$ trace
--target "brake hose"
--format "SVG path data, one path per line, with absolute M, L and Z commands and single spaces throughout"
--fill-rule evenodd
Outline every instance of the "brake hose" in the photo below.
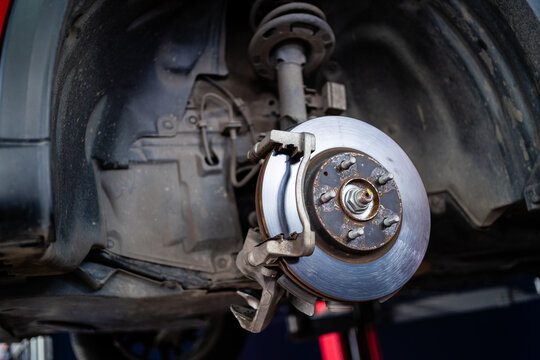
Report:
M 204 116 L 204 110 L 208 98 L 212 98 L 222 104 L 223 104 L 226 109 L 228 114 L 229 122 L 232 122 L 234 118 L 231 104 L 221 96 L 214 93 L 205 93 L 202 98 L 200 107 L 201 119 L 199 126 L 201 130 L 201 134 L 206 161 L 211 165 L 215 165 L 210 148 L 207 135 L 207 123 Z M 236 175 L 237 171 L 236 150 L 237 130 L 232 127 L 229 131 L 231 142 L 231 158 L 229 166 L 229 175 L 231 183 L 236 189 L 244 186 L 257 174 L 261 163 L 255 164 L 242 180 L 238 181 Z M 244 118 L 247 122 L 247 119 L 244 115 Z

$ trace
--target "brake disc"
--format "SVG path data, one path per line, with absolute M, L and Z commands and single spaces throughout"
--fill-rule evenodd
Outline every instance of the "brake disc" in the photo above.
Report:
M 346 117 L 326 116 L 304 122 L 293 128 L 291 132 L 303 132 L 315 134 L 316 148 L 308 169 L 304 189 L 305 202 L 313 229 L 316 234 L 316 246 L 312 255 L 298 258 L 281 258 L 280 267 L 295 283 L 316 296 L 342 301 L 362 301 L 383 298 L 395 292 L 409 280 L 418 268 L 426 251 L 430 228 L 430 215 L 427 195 L 419 174 L 406 154 L 392 139 L 376 128 L 362 121 Z M 295 201 L 295 181 L 299 165 L 287 156 L 273 151 L 265 160 L 257 186 L 257 214 L 263 237 L 268 238 L 282 234 L 301 233 L 302 227 Z

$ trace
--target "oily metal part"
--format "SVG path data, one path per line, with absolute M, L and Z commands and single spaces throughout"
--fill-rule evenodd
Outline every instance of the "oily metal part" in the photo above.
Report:
M 327 116 L 305 122 L 294 128 L 292 132 L 308 132 L 315 135 L 317 144 L 313 157 L 323 151 L 334 148 L 350 148 L 364 153 L 375 159 L 390 172 L 394 175 L 394 180 L 400 191 L 403 209 L 403 216 L 399 235 L 390 249 L 382 256 L 366 263 L 350 263 L 334 258 L 317 246 L 311 256 L 292 259 L 284 259 L 282 263 L 287 273 L 301 284 L 321 296 L 348 301 L 361 301 L 381 298 L 393 293 L 403 286 L 412 276 L 420 264 L 427 248 L 430 228 L 430 217 L 428 201 L 424 186 L 418 173 L 411 161 L 405 153 L 392 139 L 376 128 L 364 122 L 351 118 L 335 116 Z M 260 202 L 258 208 L 260 212 L 262 231 L 269 236 L 303 231 L 296 209 L 294 193 L 294 182 L 299 163 L 290 164 L 286 155 L 273 154 L 268 157 L 259 183 L 258 196 Z

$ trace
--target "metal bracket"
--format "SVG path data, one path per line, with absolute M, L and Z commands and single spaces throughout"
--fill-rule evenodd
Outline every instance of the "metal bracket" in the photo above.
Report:
M 236 258 L 236 265 L 244 275 L 256 281 L 263 288 L 260 300 L 250 294 L 240 291 L 238 292 L 247 302 L 251 307 L 232 305 L 231 310 L 243 328 L 251 332 L 261 332 L 271 320 L 284 291 L 277 283 L 277 271 L 266 267 L 274 262 L 280 257 L 295 257 L 308 256 L 313 253 L 315 245 L 315 234 L 312 230 L 304 200 L 304 181 L 311 154 L 315 149 L 315 135 L 308 133 L 295 133 L 284 131 L 272 130 L 268 135 L 255 145 L 248 154 L 248 158 L 253 161 L 257 161 L 263 158 L 274 149 L 279 152 L 286 152 L 293 158 L 303 153 L 298 170 L 295 191 L 297 209 L 303 228 L 300 234 L 294 233 L 287 237 L 282 234 L 270 239 L 264 240 L 258 230 L 250 229 L 247 236 L 242 249 Z
M 279 130 L 271 130 L 263 139 L 256 143 L 250 151 L 249 151 L 247 156 L 250 161 L 256 162 L 263 158 L 274 149 L 278 152 L 290 154 L 289 155 L 294 158 L 299 154 L 307 154 L 308 158 L 315 149 L 315 135 L 308 133 L 297 133 Z
M 255 333 L 261 332 L 270 322 L 274 314 L 280 299 L 284 295 L 284 290 L 278 286 L 276 279 L 278 272 L 262 265 L 256 266 L 252 266 L 248 261 L 249 252 L 263 241 L 259 232 L 254 229 L 250 229 L 247 234 L 243 249 L 238 255 L 236 260 L 236 264 L 240 271 L 246 276 L 256 281 L 262 288 L 260 300 L 251 294 L 239 290 L 237 293 L 245 299 L 250 307 L 235 305 L 231 305 L 230 309 L 241 325 L 246 330 Z
M 270 152 L 273 148 L 277 147 L 276 151 L 289 151 L 293 157 L 299 154 L 304 154 L 299 166 L 295 184 L 295 196 L 297 209 L 303 228 L 302 233 L 298 234 L 294 233 L 286 238 L 282 234 L 268 240 L 251 250 L 248 256 L 248 262 L 253 266 L 258 266 L 262 264 L 270 264 L 280 257 L 295 257 L 308 256 L 313 253 L 315 244 L 315 233 L 311 230 L 311 226 L 304 199 L 304 185 L 308 164 L 310 160 L 311 154 L 315 149 L 315 135 L 308 133 L 295 133 L 284 131 L 272 130 L 269 135 L 255 145 L 252 150 L 248 153 L 248 158 L 255 160 L 260 159 Z

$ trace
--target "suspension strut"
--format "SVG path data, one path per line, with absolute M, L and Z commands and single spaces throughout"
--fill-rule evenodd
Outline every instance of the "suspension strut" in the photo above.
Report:
M 249 57 L 257 73 L 264 78 L 277 81 L 280 103 L 280 127 L 284 129 L 307 120 L 303 76 L 311 73 L 329 58 L 334 48 L 335 40 L 334 33 L 329 25 L 323 12 L 315 6 L 304 3 L 291 3 L 281 6 L 268 13 L 261 21 L 249 45 Z
M 280 130 L 272 130 L 250 150 L 248 157 L 253 161 L 264 160 L 259 176 L 255 198 L 259 229 L 250 229 L 235 264 L 244 275 L 256 281 L 262 288 L 261 297 L 255 297 L 252 293 L 239 291 L 250 306 L 232 305 L 231 309 L 243 328 L 258 333 L 268 325 L 281 297 L 286 293 L 292 305 L 306 314 L 313 315 L 317 299 L 344 304 L 385 298 L 393 294 L 409 280 L 419 266 L 427 247 L 430 228 L 430 215 L 426 192 L 420 177 L 411 161 L 400 147 L 383 132 L 360 120 L 338 116 L 325 116 L 307 120 L 304 78 L 327 60 L 334 48 L 335 38 L 323 12 L 312 4 L 290 3 L 277 7 L 264 17 L 257 28 L 249 46 L 250 59 L 257 73 L 264 78 L 277 81 L 280 103 Z

